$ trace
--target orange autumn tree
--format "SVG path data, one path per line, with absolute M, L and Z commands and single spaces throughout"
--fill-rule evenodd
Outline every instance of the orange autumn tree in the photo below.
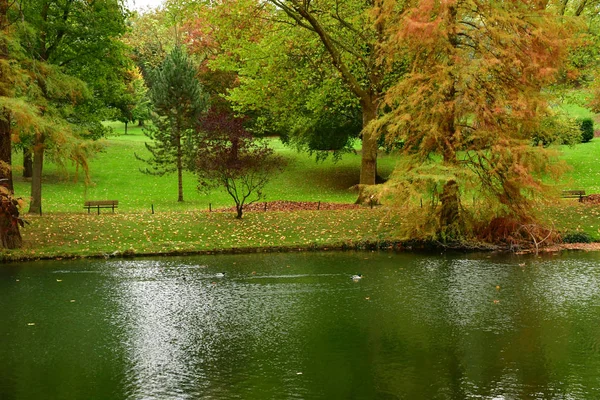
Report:
M 403 161 L 384 190 L 396 200 L 408 217 L 403 225 L 407 237 L 455 242 L 478 236 L 487 240 L 499 240 L 489 228 L 500 225 L 505 238 L 534 222 L 533 206 L 545 187 L 541 178 L 556 171 L 551 151 L 531 144 L 539 131 L 569 129 L 567 124 L 555 119 L 543 88 L 554 80 L 564 56 L 566 29 L 555 17 L 545 11 L 545 2 L 513 0 L 416 0 L 409 3 L 403 12 L 391 18 L 386 54 L 388 63 L 402 56 L 410 60 L 409 74 L 389 89 L 381 110 L 383 114 L 371 128 L 384 131 L 388 141 L 403 145 Z M 387 0 L 391 11 L 396 0 Z

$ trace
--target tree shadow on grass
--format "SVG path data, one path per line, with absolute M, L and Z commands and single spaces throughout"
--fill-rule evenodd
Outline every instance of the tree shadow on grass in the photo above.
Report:
M 336 163 L 331 160 L 326 160 L 323 162 L 316 162 L 313 160 L 305 161 L 307 160 L 299 161 L 296 159 L 286 157 L 286 169 L 277 179 L 280 185 L 282 180 L 286 186 L 293 190 L 308 192 L 350 193 L 350 189 L 359 183 L 360 177 L 360 163 L 355 160 L 347 160 L 343 159 Z M 388 165 L 380 165 L 378 169 L 378 175 L 385 180 L 392 173 L 392 168 Z

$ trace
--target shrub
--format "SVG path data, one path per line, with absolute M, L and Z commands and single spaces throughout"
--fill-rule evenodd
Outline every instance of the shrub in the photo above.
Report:
M 592 140 L 594 136 L 594 124 L 592 119 L 590 118 L 584 118 L 579 120 L 578 120 L 581 132 L 581 141 L 582 143 L 586 143 Z
M 573 145 L 581 142 L 582 133 L 581 132 L 580 122 L 574 118 L 570 118 L 564 115 L 558 115 L 543 119 L 538 132 L 533 135 L 532 140 L 533 145 L 547 147 L 553 144 Z
M 564 235 L 563 235 L 562 239 L 564 243 L 591 243 L 592 239 L 590 235 L 584 232 L 569 232 Z

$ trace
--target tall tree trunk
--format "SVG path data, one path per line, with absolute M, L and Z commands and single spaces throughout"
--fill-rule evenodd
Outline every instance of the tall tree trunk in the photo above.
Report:
M 26 178 L 31 178 L 33 173 L 33 158 L 31 150 L 32 149 L 26 148 L 24 149 L 23 150 L 23 177 Z
M 367 125 L 376 118 L 376 114 L 377 106 L 372 102 L 361 102 L 363 121 L 362 144 L 360 179 L 358 187 L 359 191 L 358 197 L 355 204 L 367 204 L 372 200 L 365 190 L 365 186 L 376 184 L 377 172 L 378 137 L 373 133 L 366 130 Z
M 178 202 L 182 202 L 184 201 L 183 196 L 183 185 L 182 181 L 183 161 L 182 162 L 183 155 L 181 141 L 181 140 L 180 136 L 177 140 L 177 162 L 178 184 Z
M 12 148 L 10 124 L 10 118 L 7 112 L 3 112 L 3 114 L 0 118 L 0 184 L 9 188 L 11 192 L 13 191 L 12 164 Z
M 15 218 L 18 217 L 18 210 L 16 206 L 12 201 L 12 196 L 6 194 L 0 197 L 0 248 L 4 248 L 11 249 L 20 248 L 22 244 L 22 240 L 17 222 Z M 0 165 L 0 185 L 9 189 L 9 193 L 13 193 L 13 185 L 11 167 L 11 152 L 10 121 L 7 113 L 5 114 L 6 120 L 0 118 Z
M 376 105 L 371 102 L 362 104 L 363 127 L 361 168 L 360 175 L 360 185 L 372 185 L 376 184 L 377 166 L 378 139 L 375 134 L 365 132 L 365 129 L 368 124 L 376 118 Z
M 40 136 L 33 148 L 33 168 L 31 192 L 31 200 L 30 207 L 28 212 L 31 213 L 41 214 L 42 210 L 42 182 L 43 162 L 45 146 L 44 145 L 44 138 Z
M 12 192 L 13 188 L 12 171 L 11 173 L 12 161 L 12 147 L 10 123 L 10 115 L 8 111 L 0 107 L 0 183 L 9 188 Z M 0 37 L 0 59 L 7 60 L 9 56 L 7 43 L 4 35 L 7 35 L 8 21 L 7 17 L 9 6 L 8 0 L 0 0 L 0 32 L 3 34 Z M 4 81 L 2 87 L 7 87 L 11 84 L 7 80 L 7 76 L 0 76 L 0 78 Z M 9 90 L 0 90 L 0 96 L 10 96 Z
M 441 200 L 441 209 L 439 218 L 440 232 L 442 239 L 449 241 L 460 240 L 464 232 L 464 222 L 460 213 L 460 195 L 458 183 L 453 179 L 449 179 L 444 185 L 440 200 Z M 446 112 L 444 116 L 444 120 L 440 121 L 440 129 L 442 136 L 442 141 L 441 145 L 443 154 L 443 161 L 445 165 L 452 166 L 457 164 L 457 158 L 456 143 L 460 141 L 456 136 L 456 128 L 455 124 L 456 114 L 455 104 L 456 98 L 456 89 L 455 84 L 456 80 L 452 72 L 448 72 L 448 82 L 453 82 L 445 96 Z M 457 23 L 457 7 L 454 5 L 449 7 L 448 12 L 449 27 L 448 39 L 453 48 L 456 49 L 458 45 Z M 451 53 L 450 61 L 448 67 L 452 66 L 454 54 Z

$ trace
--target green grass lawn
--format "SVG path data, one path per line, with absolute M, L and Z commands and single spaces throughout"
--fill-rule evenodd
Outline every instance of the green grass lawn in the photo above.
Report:
M 567 189 L 585 189 L 587 194 L 596 193 L 600 193 L 600 138 L 595 138 L 587 143 L 582 143 L 575 146 L 561 146 L 562 157 L 569 164 L 570 170 L 562 177 L 561 184 Z
M 561 146 L 562 158 L 566 161 L 570 168 L 564 175 L 559 184 L 563 190 L 585 190 L 586 194 L 600 194 L 600 138 L 595 138 L 591 141 L 573 146 Z M 577 199 L 558 199 L 556 203 L 544 212 L 561 232 L 585 232 L 596 241 L 600 239 L 600 205 L 583 203 L 579 203 Z
M 63 171 L 50 162 L 45 163 L 43 187 L 43 209 L 44 213 L 63 212 L 82 212 L 84 200 L 119 200 L 119 212 L 138 212 L 151 209 L 152 204 L 156 212 L 165 211 L 207 210 L 210 202 L 213 208 L 234 205 L 232 199 L 221 189 L 205 194 L 197 191 L 197 177 L 191 173 L 184 173 L 184 203 L 177 203 L 177 179 L 175 174 L 160 177 L 141 173 L 140 169 L 145 168 L 145 164 L 135 158 L 134 153 L 146 158 L 149 154 L 144 145 L 147 139 L 138 127 L 129 129 L 130 134 L 114 136 L 104 140 L 105 149 L 90 162 L 91 184 L 86 186 L 81 172 L 77 180 L 73 168 Z M 278 139 L 270 139 L 271 145 L 286 161 L 286 169 L 271 179 L 264 191 L 267 201 L 280 200 L 351 203 L 356 199 L 357 193 L 348 189 L 359 182 L 360 154 L 346 154 L 341 161 L 334 162 L 332 158 L 318 163 L 312 158 L 282 145 Z M 396 164 L 393 156 L 383 154 L 379 159 L 379 174 L 385 177 L 390 174 Z M 18 171 L 15 175 L 15 193 L 27 199 L 30 192 L 30 183 L 20 178 Z M 17 155 L 14 162 L 18 166 L 22 159 Z

